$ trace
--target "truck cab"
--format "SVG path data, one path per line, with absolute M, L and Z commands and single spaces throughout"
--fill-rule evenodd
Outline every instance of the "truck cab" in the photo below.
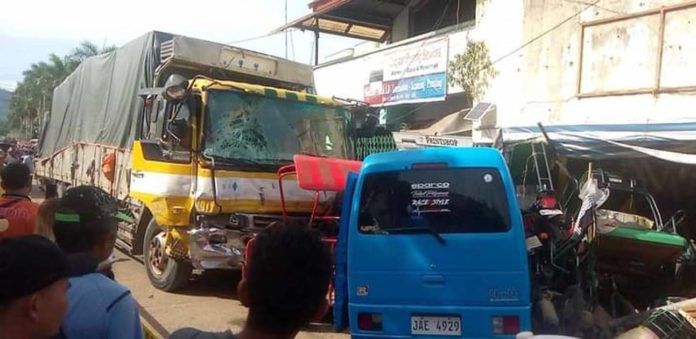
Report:
M 372 155 L 365 159 L 359 174 L 349 176 L 345 194 L 337 249 L 335 321 L 338 329 L 348 324 L 353 337 L 388 337 L 437 336 L 480 337 L 513 336 L 518 332 L 530 329 L 530 288 L 523 226 L 509 172 L 498 150 L 481 148 L 452 148 L 448 149 L 421 149 Z
M 241 267 L 246 242 L 261 229 L 282 216 L 281 195 L 276 173 L 279 168 L 293 162 L 294 154 L 310 154 L 323 157 L 350 158 L 353 151 L 348 136 L 350 118 L 349 112 L 329 99 L 306 93 L 240 82 L 215 80 L 199 77 L 188 80 L 182 77 L 177 90 L 166 86 L 161 94 L 148 93 L 153 102 L 162 102 L 163 111 L 146 102 L 152 109 L 145 111 L 144 125 L 155 123 L 151 129 L 143 128 L 141 140 L 136 140 L 133 148 L 130 196 L 142 201 L 154 215 L 145 232 L 143 247 L 148 274 L 154 286 L 167 290 L 181 286 L 192 268 L 205 269 L 228 269 Z M 288 180 L 283 182 L 286 211 L 298 217 L 305 216 L 311 211 L 314 195 L 298 187 L 295 180 Z M 162 137 L 145 138 L 151 132 L 162 133 Z M 181 99 L 173 98 L 170 92 L 183 93 Z M 323 203 L 332 198 L 325 195 Z

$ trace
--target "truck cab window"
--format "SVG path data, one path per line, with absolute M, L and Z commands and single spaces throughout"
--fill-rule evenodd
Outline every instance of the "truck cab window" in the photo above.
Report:
M 190 100 L 176 106 L 166 102 L 164 98 L 160 97 L 155 100 L 151 111 L 147 110 L 143 124 L 149 124 L 149 128 L 143 130 L 142 137 L 143 137 L 142 144 L 145 158 L 149 160 L 168 162 L 186 163 L 190 162 L 193 136 L 193 116 L 191 112 L 197 110 L 201 106 L 200 101 L 200 97 L 196 96 Z
M 165 156 L 176 162 L 189 162 L 192 145 L 193 123 L 190 104 L 195 100 L 190 100 L 172 108 L 170 112 L 168 121 L 169 121 L 168 131 L 166 131 L 167 140 L 167 144 L 169 152 Z

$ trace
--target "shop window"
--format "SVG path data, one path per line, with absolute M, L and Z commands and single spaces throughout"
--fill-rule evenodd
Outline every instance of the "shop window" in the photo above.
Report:
M 411 37 L 461 23 L 475 20 L 476 0 L 421 0 L 410 8 L 410 19 L 409 36 Z

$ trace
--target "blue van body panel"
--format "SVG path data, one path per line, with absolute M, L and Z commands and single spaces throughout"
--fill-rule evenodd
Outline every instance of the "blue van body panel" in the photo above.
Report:
M 491 317 L 500 315 L 500 307 L 463 307 L 441 306 L 405 307 L 398 305 L 350 305 L 357 312 L 351 312 L 351 324 L 357 323 L 357 313 L 368 312 L 372 313 L 379 312 L 383 313 L 384 328 L 381 332 L 362 331 L 357 328 L 351 328 L 351 338 L 411 338 L 410 326 L 402 326 L 401 319 L 409 319 L 412 314 L 434 314 L 459 315 L 462 320 L 462 336 L 469 338 L 512 338 L 516 336 L 492 336 L 490 327 Z M 520 319 L 520 326 L 522 330 L 531 328 L 529 315 L 530 309 L 526 307 L 505 307 L 505 315 L 518 315 Z
M 334 298 L 333 313 L 334 326 L 337 331 L 341 331 L 348 326 L 348 299 L 347 274 L 348 232 L 351 204 L 358 177 L 355 173 L 349 172 L 347 178 L 346 184 L 341 207 L 341 212 L 342 218 L 340 218 L 338 235 L 335 250 Z
M 522 219 L 515 195 L 514 186 L 506 164 L 499 151 L 489 148 L 433 148 L 375 154 L 366 158 L 353 189 L 350 210 L 343 205 L 341 231 L 347 231 L 347 295 L 351 333 L 355 337 L 410 337 L 411 315 L 445 316 L 454 315 L 461 317 L 462 337 L 493 337 L 491 319 L 495 316 L 519 316 L 520 331 L 531 330 L 531 298 L 526 246 Z M 365 177 L 373 173 L 410 170 L 414 164 L 428 164 L 445 163 L 447 168 L 485 168 L 497 171 L 504 188 L 510 220 L 510 230 L 494 233 L 442 233 L 445 243 L 428 233 L 408 234 L 364 234 L 360 232 L 357 217 L 360 213 L 360 201 Z M 383 320 L 383 330 L 378 332 L 359 331 L 357 319 L 359 313 L 379 313 Z M 338 292 L 338 270 L 337 266 L 337 296 Z

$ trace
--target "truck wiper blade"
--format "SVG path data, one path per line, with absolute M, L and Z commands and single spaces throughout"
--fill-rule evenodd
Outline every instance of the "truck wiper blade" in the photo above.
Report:
M 382 230 L 389 234 L 408 233 L 421 233 L 424 231 L 433 235 L 437 239 L 440 244 L 446 244 L 446 240 L 432 227 L 405 227 L 401 228 L 393 228 Z

